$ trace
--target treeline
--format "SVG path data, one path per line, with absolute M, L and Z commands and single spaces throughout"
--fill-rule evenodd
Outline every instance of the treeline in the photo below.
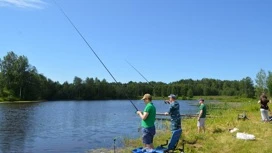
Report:
M 146 93 L 150 93 L 155 96 L 160 97 L 165 97 L 171 93 L 173 93 L 184 99 L 193 97 L 194 96 L 214 96 L 218 95 L 233 96 L 237 96 L 251 98 L 258 96 L 262 92 L 268 92 L 272 96 L 272 73 L 268 71 L 268 76 L 263 69 L 256 76 L 256 84 L 255 87 L 253 81 L 250 77 L 246 77 L 241 80 L 233 80 L 235 81 L 211 79 L 206 78 L 199 80 L 185 79 L 167 84 L 162 82 L 150 82 L 150 84 L 143 82 L 114 83 L 107 82 L 105 79 L 100 80 L 97 78 L 90 78 L 82 79 L 78 77 L 75 77 L 72 83 L 65 82 L 61 84 L 61 83 L 53 81 L 42 74 L 39 74 L 36 68 L 29 64 L 27 57 L 17 55 L 13 52 L 8 52 L 7 55 L 0 59 L 0 96 L 2 100 L 7 100 L 11 101 L 16 100 L 88 100 L 111 99 L 136 99 Z

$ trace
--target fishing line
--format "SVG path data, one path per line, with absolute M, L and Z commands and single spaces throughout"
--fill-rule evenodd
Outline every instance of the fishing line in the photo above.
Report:
M 166 129 L 166 125 L 164 124 L 164 120 L 166 119 L 163 118 L 156 118 L 156 120 L 155 124 L 156 128 L 161 129 Z M 156 87 L 152 85 L 141 72 L 136 69 L 133 65 L 126 60 L 126 61 L 137 73 L 138 71 L 138 75 L 139 74 L 145 79 L 148 84 L 152 86 L 153 89 Z M 168 103 L 169 105 L 169 102 L 165 101 L 164 102 L 166 105 Z M 141 129 L 138 129 L 138 133 L 140 130 Z
M 133 65 L 126 60 L 126 61 L 137 73 L 138 71 L 138 75 L 139 73 L 146 81 L 146 82 L 154 88 L 156 88 L 145 78 L 147 77 L 143 77 L 145 76 L 137 70 Z
M 110 75 L 117 84 L 118 84 L 117 80 L 115 78 L 103 62 L 97 54 L 93 49 L 88 42 L 81 33 L 70 19 L 66 14 L 62 8 L 57 3 L 55 0 L 52 0 L 58 8 L 63 14 L 69 22 L 77 32 L 87 45 L 89 48 L 100 62 Z M 126 92 L 125 93 L 125 94 L 127 98 L 131 103 L 136 110 L 137 112 L 138 110 L 136 106 L 135 106 L 128 96 Z
M 145 76 L 137 70 L 133 65 L 126 60 L 126 61 L 134 70 L 138 72 L 138 74 L 139 74 L 145 79 L 148 84 L 152 86 L 153 89 L 155 89 L 155 86 L 152 85 L 146 78 L 147 77 L 143 77 Z M 169 101 L 164 101 L 165 104 L 170 104 Z
M 139 74 L 145 79 L 148 84 L 152 86 L 153 89 L 155 89 L 155 86 L 150 83 L 146 78 L 147 77 L 143 77 L 145 76 L 139 71 L 130 63 L 126 60 L 126 61 L 137 73 L 138 71 L 138 75 Z M 165 104 L 171 104 L 167 101 L 164 101 Z

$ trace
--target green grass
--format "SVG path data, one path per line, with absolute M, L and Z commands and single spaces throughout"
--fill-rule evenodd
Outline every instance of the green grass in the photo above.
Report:
M 197 100 L 201 98 L 203 98 L 205 100 L 214 100 L 222 102 L 249 102 L 256 101 L 256 99 L 248 98 L 241 97 L 237 96 L 194 96 L 193 99 Z
M 267 153 L 271 152 L 272 136 L 272 123 L 264 123 L 260 121 L 261 117 L 260 116 L 259 105 L 255 102 L 250 102 L 240 103 L 240 105 L 235 105 L 235 107 L 230 103 L 224 103 L 220 105 L 215 105 L 213 104 L 208 106 L 208 110 L 210 114 L 206 121 L 206 133 L 197 134 L 196 119 L 194 118 L 184 119 L 182 122 L 182 127 L 183 131 L 181 140 L 182 139 L 186 140 L 185 149 L 185 153 L 217 153 L 222 152 L 227 153 L 231 153 L 235 152 L 240 153 Z M 125 139 L 125 148 L 118 148 L 118 153 L 126 153 L 131 152 L 132 149 L 137 147 L 142 146 L 141 138 L 136 139 Z M 157 146 L 166 142 L 164 141 L 170 138 L 170 131 L 171 130 L 167 129 L 163 131 L 158 131 L 154 139 L 154 145 Z M 243 132 L 255 135 L 256 140 L 250 141 L 236 139 L 236 133 L 230 133 L 229 130 L 235 127 L 239 129 L 238 133 L 239 132 Z M 244 111 L 250 120 L 237 120 L 238 115 L 243 113 Z M 105 149 L 99 152 L 112 152 L 114 151 Z M 223 109 L 214 109 L 214 107 L 218 108 L 219 107 Z

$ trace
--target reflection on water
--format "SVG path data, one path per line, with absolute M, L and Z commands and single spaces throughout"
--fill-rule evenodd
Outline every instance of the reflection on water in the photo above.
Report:
M 133 138 L 138 137 L 142 134 L 138 132 L 138 128 L 140 125 L 140 118 L 136 115 L 135 110 L 128 101 L 60 101 L 56 102 L 51 102 L 16 104 L 0 104 L 0 148 L 1 152 L 37 152 L 41 153 L 50 152 L 84 152 L 91 149 L 105 147 L 109 148 L 113 146 L 113 140 L 117 138 L 117 145 L 121 145 L 122 138 L 126 137 Z M 180 101 L 181 113 L 196 113 L 196 106 L 190 106 L 188 102 L 184 101 Z M 156 106 L 158 112 L 163 112 L 167 111 L 168 105 L 164 104 L 163 101 L 154 101 L 154 105 Z M 142 111 L 144 107 L 144 103 L 141 101 L 133 101 L 136 106 Z
M 31 117 L 34 117 L 28 114 L 32 111 L 28 111 L 34 108 L 30 105 L 22 105 L 18 106 L 14 105 L 2 105 L 0 111 L 1 115 L 0 122 L 0 148 L 2 152 L 13 152 L 18 151 L 26 146 L 25 143 L 27 141 L 33 141 L 31 134 L 32 134 L 31 129 L 32 131 L 32 121 Z M 17 112 L 18 110 L 21 112 L 19 116 Z

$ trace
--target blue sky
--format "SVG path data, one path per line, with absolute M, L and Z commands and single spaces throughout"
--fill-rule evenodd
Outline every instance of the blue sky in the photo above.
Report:
M 102 60 L 118 81 L 122 82 L 135 81 L 145 81 L 137 72 L 126 63 L 126 59 L 133 65 L 150 81 L 162 81 L 167 83 L 190 78 L 194 79 L 211 78 L 226 80 L 239 80 L 248 76 L 254 80 L 261 68 L 267 71 L 272 71 L 272 9 L 272 1 L 268 0 L 176 0 L 169 1 L 161 0 L 83 0 L 56 0 L 62 7 Z M 56 6 L 53 1 L 31 0 L 0 0 L 0 14 L 1 18 L 0 31 L 0 55 L 1 59 L 9 51 L 13 51 L 19 55 L 24 55 L 28 57 L 30 64 L 35 65 L 39 72 L 55 81 L 63 82 L 67 81 L 71 83 L 76 75 L 81 78 L 92 77 L 104 78 L 110 82 L 114 81 Z

